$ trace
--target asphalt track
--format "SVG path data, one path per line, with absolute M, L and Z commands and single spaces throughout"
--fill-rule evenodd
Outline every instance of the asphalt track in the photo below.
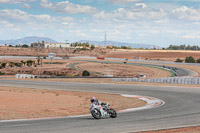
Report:
M 164 129 L 182 127 L 189 126 L 200 125 L 200 88 L 191 88 L 169 87 L 163 87 L 131 85 L 104 84 L 74 83 L 59 82 L 29 81 L 5 80 L 1 79 L 0 82 L 0 86 L 10 86 L 21 87 L 47 89 L 74 90 L 72 91 L 91 91 L 98 92 L 117 93 L 138 95 L 142 95 L 146 96 L 155 97 L 165 101 L 165 105 L 158 108 L 151 109 L 131 112 L 125 113 L 120 113 L 116 119 L 106 119 L 96 120 L 91 117 L 93 116 L 76 117 L 70 118 L 71 117 L 39 120 L 33 120 L 11 121 L 0 121 L 0 133 L 81 133 L 94 133 L 92 132 L 98 133 L 107 132 L 111 133 L 122 132 L 132 132 L 149 130 Z

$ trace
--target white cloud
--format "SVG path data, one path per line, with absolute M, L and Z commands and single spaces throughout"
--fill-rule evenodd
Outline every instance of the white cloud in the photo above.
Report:
M 184 35 L 183 38 L 190 39 L 200 39 L 200 35 Z
M 135 5 L 128 8 L 119 8 L 110 12 L 108 12 L 102 11 L 93 15 L 93 17 L 98 19 L 115 20 L 133 20 L 138 20 L 142 21 L 149 20 L 158 20 L 162 19 L 167 16 L 167 12 L 166 12 L 162 9 L 156 9 L 148 8 L 146 4 L 142 3 L 139 3 Z
M 32 7 L 30 5 L 25 3 L 22 7 L 22 8 L 29 9 Z
M 42 15 L 35 15 L 29 14 L 25 12 L 18 9 L 12 9 L 14 10 L 8 9 L 3 9 L 5 10 L 0 10 L 0 19 L 12 22 L 12 23 L 16 23 L 21 22 L 22 26 L 23 25 L 27 23 L 37 23 L 41 24 L 43 22 L 49 23 L 60 22 L 73 21 L 74 19 L 70 17 L 53 17 L 49 15 L 44 14 Z
M 142 9 L 149 7 L 144 3 L 137 3 L 135 5 L 138 7 L 144 8 Z
M 192 8 L 190 8 L 186 6 L 182 6 L 182 7 L 176 9 L 172 11 L 173 18 L 174 17 L 177 19 L 187 21 L 198 21 L 199 23 L 200 19 L 200 9 L 196 9 L 191 7 Z
M 5 4 L 17 4 L 19 3 L 32 2 L 36 0 L 0 0 L 0 3 Z
M 13 24 L 9 23 L 9 22 L 4 20 L 0 20 L 0 22 L 1 26 L 6 27 L 13 27 Z
M 115 3 L 120 3 L 118 4 L 123 3 L 129 3 L 143 1 L 141 0 L 109 0 L 110 2 Z
M 82 32 L 79 30 L 71 30 L 68 32 L 75 34 L 77 36 L 83 37 L 87 37 L 88 35 L 86 33 Z
M 92 14 L 97 12 L 98 10 L 96 8 L 86 5 L 80 5 L 71 3 L 68 1 L 67 0 L 65 1 L 54 3 L 50 2 L 47 0 L 41 0 L 41 4 L 40 2 L 41 7 L 49 9 L 51 9 L 56 12 L 59 13 L 64 13 L 75 14 L 79 13 L 86 14 Z

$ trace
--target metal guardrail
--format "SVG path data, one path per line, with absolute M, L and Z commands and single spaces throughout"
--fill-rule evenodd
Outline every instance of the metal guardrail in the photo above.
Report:
M 143 82 L 158 83 L 163 83 L 178 84 L 200 84 L 200 77 L 171 77 L 167 78 L 160 78 L 150 79 L 146 79 L 130 78 L 112 78 L 112 81 L 125 82 Z

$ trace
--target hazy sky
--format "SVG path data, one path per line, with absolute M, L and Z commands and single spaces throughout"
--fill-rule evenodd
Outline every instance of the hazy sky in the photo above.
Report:
M 107 40 L 134 43 L 142 43 L 163 46 L 167 46 L 171 44 L 176 44 L 178 45 L 183 44 L 200 45 L 200 0 L 0 0 L 0 40 L 16 39 L 28 36 L 37 36 L 48 37 L 61 42 L 69 41 L 67 42 L 72 42 L 82 40 L 90 40 L 103 41 L 105 32 L 107 33 Z

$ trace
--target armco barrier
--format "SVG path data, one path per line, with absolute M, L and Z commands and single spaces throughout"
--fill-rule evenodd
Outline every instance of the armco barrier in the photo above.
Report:
M 161 78 L 151 79 L 147 79 L 131 78 L 112 78 L 112 81 L 125 82 L 144 82 L 159 83 L 163 83 L 178 84 L 200 84 L 200 77 L 171 77 L 167 78 Z

